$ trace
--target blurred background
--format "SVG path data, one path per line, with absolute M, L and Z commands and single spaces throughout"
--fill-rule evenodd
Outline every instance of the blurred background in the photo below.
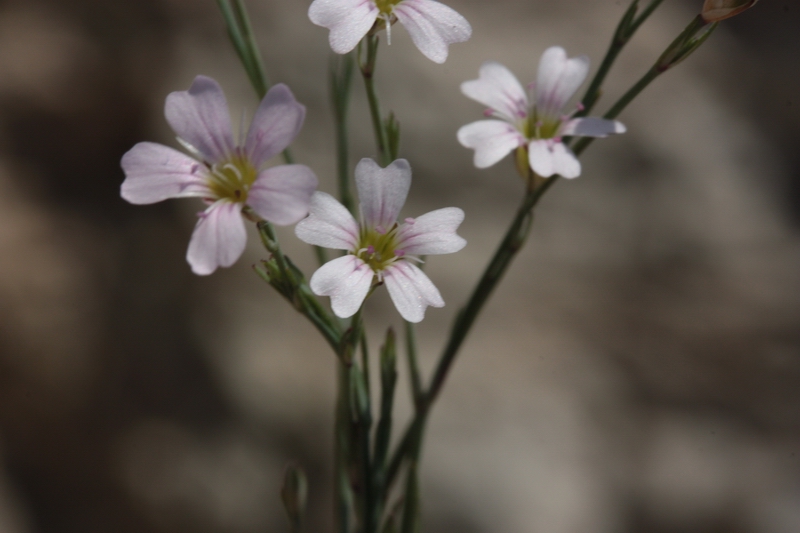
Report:
M 530 241 L 485 310 L 455 366 L 430 423 L 423 462 L 424 530 L 433 533 L 795 533 L 800 530 L 800 36 L 800 6 L 793 0 L 766 0 L 721 27 L 693 57 L 657 81 L 620 116 L 629 133 L 595 143 L 583 159 L 583 176 L 558 183 L 540 205 Z M 207 277 L 193 276 L 183 257 L 201 203 L 186 199 L 137 208 L 119 199 L 120 156 L 139 140 L 178 146 L 162 115 L 167 93 L 188 88 L 197 73 L 214 77 L 224 86 L 235 119 L 258 104 L 229 44 L 215 2 L 190 0 L 6 0 L 0 3 L 0 533 L 247 533 L 288 530 L 278 496 L 284 464 L 293 460 L 311 476 L 308 532 L 331 532 L 330 472 L 335 360 L 313 329 L 249 269 L 265 255 L 252 231 L 248 251 L 236 265 Z M 453 204 L 467 211 L 461 233 L 470 244 L 458 254 L 433 258 L 426 267 L 449 305 L 431 310 L 419 329 L 422 365 L 429 374 L 450 321 L 502 235 L 523 190 L 509 159 L 480 172 L 455 137 L 457 127 L 480 118 L 482 109 L 457 90 L 488 59 L 501 60 L 525 83 L 534 79 L 541 51 L 556 43 L 599 64 L 625 0 L 449 0 L 475 29 L 470 42 L 453 46 L 443 67 L 424 59 L 400 27 L 380 53 L 377 80 L 384 110 L 393 109 L 403 125 L 401 154 L 411 161 L 415 180 L 405 212 L 409 217 Z M 270 80 L 287 83 L 308 110 L 305 127 L 293 147 L 297 159 L 313 167 L 325 191 L 335 190 L 332 121 L 327 105 L 328 34 L 305 17 L 309 1 L 265 0 L 247 2 Z M 602 113 L 647 67 L 698 11 L 702 0 L 666 0 L 621 56 L 596 112 Z M 352 114 L 352 161 L 374 154 L 362 84 L 356 78 Z M 386 324 L 401 324 L 384 293 L 369 302 L 369 326 L 376 349 Z M 289 253 L 310 273 L 314 259 L 287 228 L 280 234 Z M 411 412 L 404 381 L 398 391 L 398 428 Z

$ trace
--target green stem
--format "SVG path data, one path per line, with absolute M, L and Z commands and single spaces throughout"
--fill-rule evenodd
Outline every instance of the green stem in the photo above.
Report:
M 335 522 L 338 526 L 338 533 L 350 533 L 351 528 L 352 502 L 353 497 L 350 482 L 349 470 L 351 450 L 351 430 L 352 416 L 350 408 L 350 368 L 339 359 L 337 359 L 338 388 L 335 417 L 334 468 Z
M 344 206 L 353 214 L 355 214 L 355 203 L 351 192 L 350 183 L 347 113 L 349 106 L 352 77 L 354 65 L 353 55 L 350 53 L 343 56 L 335 55 L 331 62 L 329 78 L 331 101 L 334 115 L 337 163 L 337 176 L 339 199 Z
M 417 358 L 417 353 L 415 333 L 415 326 L 412 322 L 405 321 L 405 327 L 406 345 L 412 395 L 415 405 L 419 403 L 423 395 L 422 381 Z
M 257 45 L 243 0 L 234 0 L 233 8 L 235 13 L 240 30 L 242 38 L 248 51 L 247 57 L 249 65 L 248 74 L 250 74 L 252 84 L 260 100 L 265 96 L 270 84 L 267 79 L 260 52 Z
M 388 147 L 388 141 L 385 128 L 381 116 L 379 103 L 373 79 L 376 61 L 379 39 L 377 35 L 368 34 L 364 41 L 359 44 L 359 65 L 364 81 L 367 94 L 378 154 L 379 163 L 383 168 L 391 162 Z M 366 62 L 362 62 L 360 53 L 362 45 L 366 40 Z
M 243 0 L 235 0 L 232 8 L 229 0 L 216 0 L 222 13 L 231 42 L 244 68 L 259 99 L 262 99 L 269 89 L 269 84 L 249 19 Z M 290 150 L 287 148 L 281 153 L 286 164 L 292 164 L 294 159 Z
M 602 85 L 607 75 L 619 54 L 640 26 L 664 0 L 652 0 L 648 6 L 636 17 L 639 0 L 633 0 L 620 21 L 604 58 L 598 70 L 586 91 L 582 101 L 584 109 L 575 116 L 584 116 L 588 115 L 600 97 Z

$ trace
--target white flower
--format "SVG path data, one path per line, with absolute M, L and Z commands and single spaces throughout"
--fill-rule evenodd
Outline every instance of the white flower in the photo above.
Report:
M 317 185 L 317 178 L 309 168 L 303 165 L 284 165 L 264 168 L 266 161 L 286 148 L 300 131 L 305 115 L 305 107 L 297 102 L 287 86 L 280 84 L 272 87 L 261 102 L 243 143 L 234 143 L 228 107 L 223 92 L 215 80 L 199 75 L 188 91 L 170 93 L 166 100 L 165 113 L 168 122 L 192 157 L 160 144 L 145 142 L 139 143 L 123 156 L 121 164 L 126 176 L 121 188 L 121 196 L 132 204 L 152 204 L 169 198 L 200 197 L 210 205 L 199 217 L 188 248 L 187 259 L 196 274 L 204 275 L 212 273 L 218 266 L 229 267 L 241 256 L 246 244 L 246 232 L 241 212 L 246 205 L 264 219 L 279 225 L 294 224 L 307 214 L 310 198 Z
M 482 120 L 461 127 L 457 134 L 459 142 L 464 146 L 475 150 L 474 163 L 477 168 L 486 168 L 498 162 L 510 152 L 519 147 L 527 147 L 530 168 L 538 175 L 546 177 L 558 174 L 566 178 L 576 178 L 582 170 L 578 159 L 562 141 L 562 136 L 580 136 L 603 137 L 613 133 L 623 133 L 627 130 L 621 122 L 594 117 L 576 118 L 561 114 L 562 109 L 586 78 L 589 68 L 589 59 L 585 56 L 569 58 L 562 47 L 550 47 L 541 56 L 536 85 L 531 87 L 535 94 L 532 106 L 527 94 L 515 76 L 504 66 L 496 62 L 486 62 L 481 66 L 478 79 L 462 83 L 461 90 L 466 96 L 487 106 L 486 116 L 495 117 L 501 120 Z
M 400 158 L 382 170 L 374 160 L 365 158 L 360 161 L 355 170 L 355 178 L 360 200 L 361 224 L 357 222 L 346 208 L 330 195 L 318 191 L 312 196 L 309 216 L 296 225 L 295 233 L 304 242 L 328 248 L 346 250 L 348 254 L 328 262 L 315 272 L 310 281 L 310 286 L 315 295 L 330 296 L 333 313 L 342 318 L 350 317 L 358 311 L 374 284 L 383 282 L 401 316 L 410 323 L 422 321 L 427 306 L 440 307 L 445 305 L 439 292 L 430 280 L 412 261 L 420 261 L 414 256 L 453 253 L 464 247 L 467 242 L 455 233 L 465 215 L 461 209 L 453 207 L 436 210 L 414 219 L 407 217 L 403 223 L 397 223 L 398 214 L 405 202 L 411 181 L 411 170 L 406 160 Z
M 384 24 L 390 40 L 391 25 L 396 21 L 402 23 L 408 31 L 413 42 L 422 53 L 434 62 L 443 63 L 447 57 L 449 44 L 467 41 L 473 31 L 466 19 L 452 9 L 434 0 L 314 0 L 308 11 L 309 18 L 314 24 L 330 29 L 329 42 L 334 52 L 344 54 L 352 51 L 361 40 L 380 21 Z

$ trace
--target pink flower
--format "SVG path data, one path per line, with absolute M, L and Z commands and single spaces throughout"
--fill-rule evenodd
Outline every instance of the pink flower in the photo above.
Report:
M 586 78 L 589 68 L 589 59 L 585 56 L 569 58 L 562 47 L 551 47 L 544 52 L 540 61 L 536 85 L 531 87 L 535 93 L 532 106 L 527 94 L 515 76 L 504 66 L 496 62 L 486 62 L 481 66 L 478 79 L 465 82 L 460 87 L 466 96 L 487 106 L 486 115 L 499 119 L 482 120 L 461 127 L 457 134 L 459 142 L 464 146 L 475 150 L 474 163 L 477 168 L 486 168 L 496 163 L 517 147 L 527 147 L 529 167 L 539 176 L 549 177 L 556 173 L 568 179 L 580 175 L 581 167 L 577 158 L 562 141 L 562 136 L 580 136 L 603 137 L 613 133 L 623 133 L 627 130 L 621 122 L 594 117 L 578 118 L 561 114 L 562 107 L 569 101 Z
M 210 205 L 200 215 L 187 251 L 187 260 L 196 274 L 209 275 L 218 267 L 229 267 L 242 255 L 246 243 L 246 232 L 241 213 L 246 205 L 264 219 L 279 225 L 290 225 L 307 215 L 311 195 L 317 187 L 317 178 L 309 168 L 303 165 L 284 165 L 264 168 L 266 161 L 284 150 L 298 134 L 305 116 L 305 107 L 297 102 L 288 87 L 282 84 L 272 87 L 261 102 L 243 142 L 235 143 L 225 96 L 216 81 L 208 77 L 197 76 L 188 91 L 174 92 L 166 98 L 165 115 L 181 144 L 191 153 L 191 157 L 159 143 L 140 142 L 123 156 L 121 164 L 126 176 L 121 188 L 121 197 L 132 204 L 152 204 L 169 198 L 200 197 Z
M 398 215 L 405 202 L 411 181 L 411 170 L 406 160 L 400 158 L 382 170 L 374 160 L 365 158 L 360 161 L 355 170 L 355 177 L 360 199 L 361 225 L 357 222 L 346 208 L 330 195 L 318 191 L 312 196 L 309 216 L 296 226 L 295 231 L 300 239 L 310 244 L 348 251 L 346 255 L 328 262 L 316 271 L 309 282 L 314 294 L 331 297 L 333 313 L 342 318 L 350 317 L 358 311 L 373 286 L 378 283 L 385 283 L 392 300 L 402 317 L 409 322 L 422 321 L 427 306 L 444 307 L 444 302 L 439 292 L 430 280 L 412 261 L 420 261 L 416 256 L 453 253 L 464 247 L 467 242 L 455 233 L 465 215 L 461 209 L 453 207 L 436 210 L 414 219 L 408 218 L 402 223 L 397 222 Z
M 344 54 L 352 51 L 365 35 L 380 21 L 385 27 L 390 40 L 391 25 L 396 21 L 402 23 L 408 31 L 413 42 L 424 55 L 436 63 L 443 63 L 447 57 L 449 44 L 467 41 L 473 32 L 466 19 L 452 9 L 434 0 L 314 0 L 308 11 L 310 20 L 315 24 L 330 29 L 329 42 L 334 52 Z

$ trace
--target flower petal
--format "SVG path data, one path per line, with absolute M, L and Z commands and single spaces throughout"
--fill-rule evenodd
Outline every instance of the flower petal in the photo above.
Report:
M 265 219 L 279 225 L 287 225 L 296 223 L 308 214 L 311 197 L 317 186 L 317 178 L 311 169 L 304 165 L 282 165 L 269 168 L 261 172 L 249 191 L 247 204 L 258 214 Z
M 566 52 L 563 48 L 555 46 L 546 50 L 543 54 L 539 64 L 536 89 L 536 105 L 540 118 L 558 119 L 561 110 L 567 102 L 575 93 L 587 76 L 589 68 L 589 59 L 585 56 L 568 58 Z
M 259 168 L 266 161 L 286 148 L 294 139 L 301 129 L 305 115 L 305 107 L 296 101 L 290 89 L 285 84 L 277 84 L 270 89 L 260 103 L 249 129 L 246 140 L 245 151 L 250 161 L 255 168 Z
M 334 52 L 344 54 L 353 50 L 359 42 L 367 33 L 371 29 L 377 18 L 379 11 L 374 2 L 370 0 L 314 0 L 309 8 L 308 15 L 312 23 L 329 29 L 329 43 Z
M 166 119 L 176 134 L 183 140 L 196 149 L 206 161 L 213 164 L 226 158 L 232 151 L 234 146 L 230 118 L 227 104 L 223 91 L 215 80 L 204 76 L 197 76 L 188 91 L 173 92 L 166 98 L 165 111 Z
M 472 32 L 471 26 L 465 18 L 449 7 L 433 0 L 403 0 L 394 6 L 393 13 L 405 27 L 409 33 L 413 42 L 424 55 L 436 63 L 444 63 L 448 54 L 448 45 L 468 40 Z
M 219 199 L 201 214 L 192 236 L 187 253 L 187 260 L 191 266 L 194 273 L 201 275 L 207 275 L 212 273 L 219 267 L 227 267 L 232 265 L 243 253 L 246 243 L 246 231 L 241 215 L 242 204 Z
M 311 197 L 309 208 L 309 216 L 299 222 L 295 228 L 297 237 L 307 243 L 334 249 L 353 250 L 358 243 L 359 226 L 348 210 L 332 196 L 318 190 Z
M 193 159 L 169 147 L 155 143 L 143 142 L 137 144 L 122 157 L 121 164 L 126 177 L 121 187 L 121 197 L 132 204 L 150 204 L 170 198 L 187 197 L 213 197 L 212 193 L 203 177 L 205 167 Z
M 576 136 L 605 137 L 611 134 L 618 134 L 626 132 L 626 128 L 621 122 L 594 117 L 572 119 L 564 125 L 558 135 L 560 136 Z
M 414 219 L 408 219 L 401 227 L 398 233 L 398 241 L 397 248 L 402 250 L 405 254 L 416 255 L 431 255 L 453 253 L 462 249 L 466 244 L 466 240 L 456 234 L 456 230 L 464 219 L 464 213 L 460 208 L 450 207 L 433 211 Z
M 405 261 L 399 261 L 384 270 L 383 278 L 391 298 L 401 316 L 407 321 L 415 323 L 419 322 L 423 319 L 427 306 L 443 307 L 445 304 L 438 290 L 427 276 L 417 267 Z
M 346 255 L 325 263 L 312 276 L 310 280 L 310 287 L 315 294 L 322 296 L 330 296 L 333 311 L 339 318 L 347 318 L 353 315 L 358 311 L 367 295 L 372 283 L 374 273 L 365 262 L 353 255 Z
M 563 143 L 550 140 L 534 140 L 529 145 L 529 163 L 532 170 L 542 177 L 549 177 L 554 174 L 558 174 L 565 178 L 574 178 L 580 175 L 581 170 L 581 166 L 579 161 L 573 153 Z
M 464 95 L 492 109 L 501 114 L 503 118 L 513 123 L 527 116 L 529 105 L 527 94 L 515 76 L 503 65 L 497 62 L 491 61 L 482 64 L 479 71 L 479 78 L 461 83 L 461 90 Z
M 372 228 L 381 227 L 387 232 L 397 220 L 400 211 L 406 200 L 411 181 L 411 169 L 406 159 L 398 159 L 385 168 L 381 168 L 376 162 L 368 158 L 364 158 L 357 165 L 355 171 L 355 180 L 359 195 L 363 223 L 368 227 Z
M 461 127 L 457 133 L 457 137 L 462 146 L 475 150 L 474 159 L 474 165 L 478 168 L 487 168 L 498 162 L 514 149 L 525 144 L 525 139 L 513 126 L 505 122 L 496 120 L 481 120 Z

